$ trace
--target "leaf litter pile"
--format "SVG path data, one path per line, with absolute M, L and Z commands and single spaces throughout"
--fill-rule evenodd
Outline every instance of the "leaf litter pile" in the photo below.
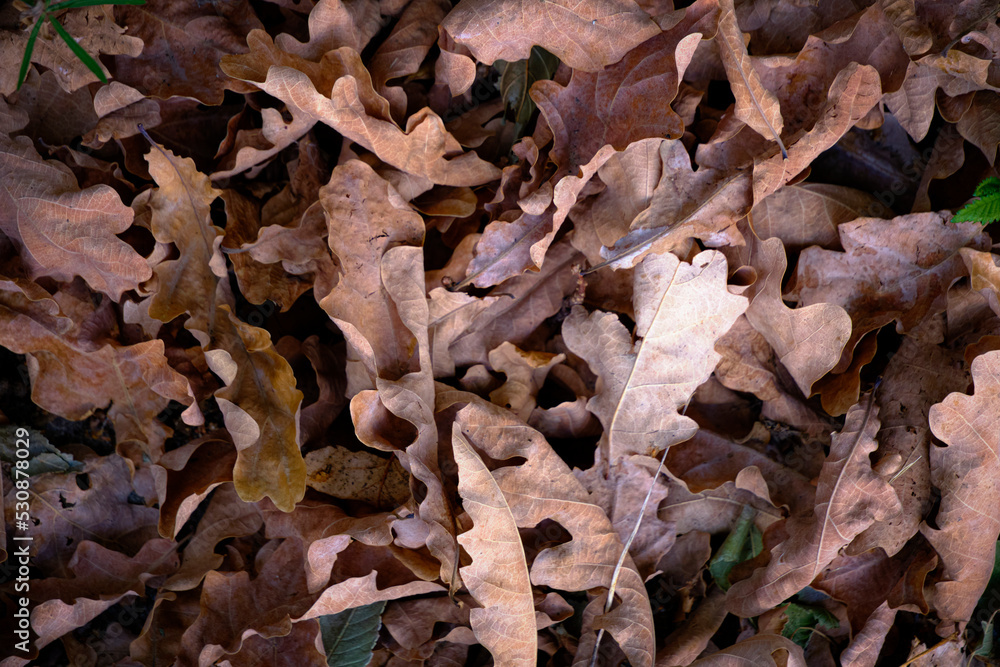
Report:
M 1000 568 L 993 567 L 1000 522 L 1000 276 L 987 222 L 997 215 L 995 158 L 1000 137 L 1000 35 L 994 2 L 916 0 L 805 2 L 786 0 L 549 0 L 220 0 L 210 3 L 150 1 L 143 5 L 32 8 L 18 1 L 0 8 L 0 397 L 5 525 L 1 526 L 2 665 L 414 666 L 997 665 L 993 612 L 1000 608 Z M 14 648 L 20 608 L 30 609 L 30 641 Z M 94 66 L 70 50 L 58 30 L 69 33 Z M 17 65 L 30 47 L 30 65 L 19 88 Z M 15 554 L 30 536 L 30 566 Z

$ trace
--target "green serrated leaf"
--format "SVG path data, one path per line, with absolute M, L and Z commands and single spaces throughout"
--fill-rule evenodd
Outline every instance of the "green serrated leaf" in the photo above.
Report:
M 839 627 L 839 622 L 833 614 L 823 607 L 801 604 L 793 602 L 788 604 L 784 611 L 788 620 L 782 630 L 782 635 L 792 640 L 804 648 L 811 634 L 810 630 L 819 626 L 832 630 Z
M 385 600 L 368 605 L 345 610 L 339 613 L 319 617 L 321 634 L 329 667 L 364 667 L 370 662 L 381 625 L 381 616 L 386 605 Z
M 536 81 L 551 79 L 554 75 L 559 64 L 558 58 L 540 47 L 536 46 L 531 49 L 528 59 L 512 62 L 497 60 L 494 66 L 500 74 L 500 92 L 505 105 L 505 114 L 508 120 L 523 125 L 529 121 L 536 107 L 529 94 L 530 88 Z
M 978 222 L 985 225 L 1000 220 L 1000 193 L 972 201 L 967 204 L 952 218 L 952 222 Z
M 979 197 L 986 197 L 991 195 L 1000 194 L 1000 178 L 994 177 L 988 177 L 978 185 L 974 193 L 974 196 Z
M 729 575 L 731 571 L 737 564 L 755 556 L 753 540 L 748 543 L 748 538 L 756 528 L 753 523 L 756 512 L 751 506 L 745 504 L 734 528 L 727 537 L 710 563 L 709 570 L 715 582 L 723 590 L 730 589 Z

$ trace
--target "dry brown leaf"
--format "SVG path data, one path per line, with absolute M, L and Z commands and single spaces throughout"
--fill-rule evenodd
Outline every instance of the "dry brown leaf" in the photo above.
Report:
M 893 490 L 884 479 L 872 471 L 869 455 L 876 447 L 875 437 L 880 425 L 877 409 L 869 398 L 848 412 L 844 428 L 833 439 L 829 455 L 819 476 L 815 509 L 812 516 L 790 518 L 785 524 L 789 538 L 772 549 L 770 562 L 766 567 L 757 569 L 750 578 L 737 582 L 728 592 L 727 603 L 731 611 L 742 616 L 753 616 L 768 610 L 811 583 L 848 543 L 871 524 L 899 513 L 900 504 Z
M 577 68 L 567 87 L 552 81 L 539 81 L 532 88 L 531 97 L 538 105 L 554 135 L 554 144 L 551 157 L 556 164 L 572 173 L 581 165 L 588 163 L 604 145 L 611 145 L 617 150 L 624 150 L 630 143 L 651 137 L 679 138 L 684 130 L 683 122 L 670 105 L 677 93 L 679 82 L 700 41 L 702 33 L 714 33 L 718 12 L 715 0 L 702 0 L 685 9 L 684 19 L 671 29 L 643 42 L 627 53 L 619 62 L 592 73 L 585 69 Z
M 226 0 L 208 7 L 175 3 L 164 0 L 149 0 L 144 6 L 121 6 L 115 10 L 123 24 L 128 26 L 128 34 L 137 38 L 144 44 L 142 52 L 116 58 L 116 77 L 120 82 L 137 89 L 147 96 L 164 99 L 174 96 L 192 97 L 206 104 L 216 105 L 221 103 L 226 90 L 249 92 L 248 87 L 224 75 L 219 66 L 222 56 L 246 52 L 246 36 L 251 30 L 264 27 L 245 0 Z
M 832 303 L 822 303 L 796 309 L 788 308 L 782 300 L 782 283 L 786 268 L 785 252 L 782 242 L 776 238 L 763 241 L 748 236 L 747 245 L 739 253 L 748 259 L 744 261 L 757 271 L 757 280 L 743 293 L 749 300 L 745 317 L 768 341 L 781 363 L 788 371 L 805 397 L 810 397 L 814 383 L 838 363 L 844 346 L 851 334 L 851 319 L 844 309 Z
M 265 121 L 271 139 L 283 135 L 284 145 L 305 133 L 315 122 L 323 122 L 353 141 L 372 151 L 388 164 L 429 183 L 458 186 L 483 184 L 497 178 L 500 171 L 473 153 L 463 153 L 460 145 L 445 129 L 439 116 L 427 107 L 408 118 L 405 133 L 393 122 L 371 115 L 364 102 L 370 97 L 371 83 L 366 72 L 360 81 L 354 74 L 347 73 L 337 78 L 330 93 L 320 93 L 308 74 L 286 65 L 275 65 L 266 70 L 266 80 L 246 79 L 261 89 L 286 103 L 293 117 L 291 124 L 286 124 L 277 112 L 269 114 Z M 262 158 L 256 157 L 238 160 L 236 167 L 224 173 L 230 175 L 247 168 Z M 234 69 L 234 76 L 244 76 Z
M 49 276 L 67 282 L 80 275 L 93 289 L 106 293 L 117 301 L 125 291 L 135 289 L 151 275 L 149 265 L 135 250 L 115 236 L 132 226 L 133 212 L 121 202 L 119 195 L 107 185 L 96 185 L 81 191 L 72 172 L 58 161 L 43 160 L 33 148 L 31 140 L 23 136 L 11 140 L 0 133 L 0 229 L 21 251 L 22 259 L 31 277 Z
M 849 365 L 854 348 L 863 335 L 897 319 L 899 331 L 909 331 L 928 315 L 945 310 L 947 288 L 966 271 L 958 251 L 963 245 L 982 250 L 987 242 L 982 235 L 982 228 L 974 223 L 951 224 L 949 213 L 924 213 L 897 217 L 891 220 L 863 218 L 841 225 L 839 229 L 844 254 L 815 248 L 806 249 L 799 257 L 794 294 L 802 306 L 825 302 L 840 305 L 852 316 L 853 331 L 835 372 L 843 371 Z
M 342 331 L 371 378 L 372 386 L 376 377 L 394 380 L 419 369 L 414 333 L 404 325 L 396 303 L 390 298 L 384 277 L 386 254 L 389 249 L 402 244 L 411 247 L 422 244 L 424 232 L 422 220 L 399 196 L 396 190 L 361 161 L 351 161 L 336 168 L 329 183 L 320 190 L 320 200 L 326 214 L 330 248 L 339 265 L 339 275 L 333 289 L 326 293 L 316 293 L 317 301 Z
M 759 634 L 738 642 L 730 647 L 691 663 L 690 667 L 742 667 L 748 664 L 763 667 L 805 667 L 806 663 L 802 649 L 788 638 L 772 634 Z
M 464 0 L 448 14 L 442 25 L 455 41 L 469 48 L 476 60 L 490 65 L 497 59 L 515 61 L 528 58 L 531 46 L 541 46 L 571 67 L 585 71 L 597 71 L 620 60 L 630 50 L 659 32 L 657 25 L 631 0 L 588 0 L 583 3 L 554 2 L 539 6 L 527 6 L 512 0 Z
M 408 476 L 396 458 L 386 459 L 365 451 L 353 452 L 341 446 L 329 446 L 309 453 L 305 456 L 307 472 L 306 485 L 336 498 L 364 501 L 375 507 L 397 507 L 410 497 Z
M 754 159 L 753 181 L 754 203 L 759 202 L 777 190 L 804 170 L 820 154 L 832 146 L 879 102 L 882 92 L 878 70 L 871 66 L 853 63 L 838 73 L 830 88 L 827 103 L 813 128 L 789 147 L 787 159 L 779 154 Z
M 627 455 L 649 453 L 689 439 L 696 430 L 695 421 L 678 414 L 699 385 L 709 378 L 720 356 L 714 349 L 714 343 L 746 308 L 746 300 L 726 291 L 726 258 L 714 251 L 705 251 L 694 258 L 691 264 L 683 263 L 671 254 L 648 254 L 636 271 L 635 296 L 636 334 L 641 340 L 633 344 L 630 334 L 613 314 L 595 312 L 588 317 L 584 309 L 577 307 L 563 324 L 563 335 L 569 348 L 588 362 L 600 378 L 597 393 L 587 406 L 601 421 L 605 430 L 601 443 L 603 465 L 608 465 Z
M 489 650 L 497 663 L 514 667 L 529 667 L 536 664 L 537 656 L 534 609 L 527 565 L 514 516 L 495 478 L 463 435 L 456 429 L 452 434 L 453 449 L 459 477 L 458 489 L 465 509 L 473 519 L 473 528 L 457 537 L 459 542 L 472 558 L 472 564 L 458 568 L 463 581 L 471 594 L 483 607 L 470 610 L 470 622 L 477 639 Z
M 862 217 L 879 215 L 883 207 L 874 196 L 865 192 L 841 186 L 818 183 L 802 183 L 784 187 L 755 204 L 750 215 L 753 231 L 762 239 L 778 237 L 789 251 L 815 245 L 833 249 L 839 246 L 838 225 Z
M 558 590 L 577 591 L 609 586 L 615 565 L 623 548 L 613 527 L 602 509 L 591 503 L 587 492 L 541 435 L 507 412 L 468 393 L 450 391 L 439 394 L 438 408 L 466 402 L 456 415 L 454 427 L 479 451 L 497 462 L 521 456 L 527 463 L 493 470 L 492 475 L 509 506 L 519 528 L 531 528 L 548 519 L 561 525 L 572 537 L 571 541 L 558 547 L 541 549 L 530 567 L 531 582 L 537 586 L 548 586 Z M 593 628 L 584 620 L 584 632 L 593 640 L 595 629 L 603 628 L 614 637 L 633 665 L 652 667 L 654 650 L 652 619 L 648 597 L 641 578 L 630 558 L 626 558 L 617 583 L 616 594 L 621 603 L 610 612 L 595 618 Z M 605 594 L 595 598 L 588 607 L 593 610 L 603 609 Z M 539 487 L 538 478 L 546 479 L 546 484 Z M 578 660 L 585 658 L 580 650 Z
M 422 0 L 408 4 L 393 31 L 372 55 L 369 65 L 375 90 L 389 101 L 393 117 L 401 121 L 405 116 L 407 99 L 405 93 L 400 87 L 387 85 L 390 80 L 404 77 L 415 73 L 431 48 L 438 40 L 438 27 L 451 8 L 451 4 L 443 0 Z
M 921 521 L 931 509 L 933 503 L 930 479 L 930 432 L 927 419 L 932 405 L 941 401 L 951 392 L 966 390 L 970 379 L 961 359 L 961 351 L 943 346 L 943 322 L 935 318 L 926 321 L 905 338 L 885 369 L 879 391 L 880 418 L 882 422 L 876 461 L 886 460 L 886 466 L 894 456 L 896 461 L 885 470 L 903 508 L 900 515 L 874 525 L 856 538 L 846 553 L 857 554 L 880 546 L 890 556 L 894 556 L 917 531 Z
M 930 453 L 931 481 L 942 492 L 941 505 L 936 518 L 936 529 L 924 523 L 919 529 L 941 557 L 942 580 L 935 585 L 934 606 L 943 624 L 955 621 L 961 629 L 969 619 L 991 575 L 995 547 L 1000 528 L 1000 518 L 997 513 L 1000 478 L 997 435 L 1000 429 L 995 408 L 1000 390 L 996 380 L 1000 373 L 1000 352 L 993 351 L 981 355 L 972 362 L 972 376 L 975 387 L 974 396 L 953 393 L 930 408 L 929 421 L 932 433 L 948 446 L 942 447 L 933 446 Z
M 143 50 L 143 40 L 126 34 L 125 29 L 116 24 L 113 14 L 113 8 L 109 6 L 97 6 L 72 10 L 58 19 L 69 34 L 74 36 L 81 47 L 95 58 L 100 53 L 111 55 L 123 55 L 133 58 L 140 56 Z M 34 44 L 31 60 L 53 72 L 61 87 L 69 93 L 97 80 L 97 76 L 78 58 L 70 50 L 66 43 L 53 32 L 44 33 Z M 5 30 L 0 41 L 0 55 L 7 63 L 20 63 L 26 50 L 28 38 L 28 31 Z M 0 94 L 9 95 L 16 90 L 18 67 L 4 67 L 0 76 Z
M 732 0 L 722 0 L 720 7 L 721 14 L 716 35 L 719 51 L 736 101 L 734 112 L 736 117 L 766 139 L 775 141 L 783 157 L 786 152 L 781 136 L 784 123 L 779 102 L 775 94 L 764 86 L 749 54 L 737 21 Z

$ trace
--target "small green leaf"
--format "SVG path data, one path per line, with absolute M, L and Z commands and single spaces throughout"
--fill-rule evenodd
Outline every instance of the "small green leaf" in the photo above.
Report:
M 994 177 L 988 177 L 978 185 L 974 193 L 974 196 L 979 197 L 984 197 L 997 194 L 1000 194 L 1000 178 Z
M 973 194 L 978 198 L 971 201 L 958 211 L 951 221 L 955 223 L 962 222 L 978 222 L 984 225 L 1000 220 L 1000 179 L 991 176 L 980 183 Z
M 329 667 L 364 667 L 370 662 L 381 625 L 381 616 L 386 605 L 385 600 L 368 605 L 345 610 L 339 613 L 319 617 L 321 633 Z
M 759 554 L 762 549 L 761 536 L 753 522 L 756 512 L 751 506 L 745 504 L 735 527 L 730 533 L 710 563 L 709 570 L 718 586 L 724 590 L 730 589 L 729 575 L 732 569 L 739 563 L 754 557 Z
M 823 607 L 801 604 L 793 602 L 788 604 L 784 611 L 788 620 L 782 630 L 782 635 L 792 640 L 804 648 L 811 634 L 809 630 L 821 625 L 831 630 L 839 628 L 839 622 L 833 614 Z
M 500 82 L 500 91 L 505 107 L 505 114 L 508 120 L 523 125 L 529 121 L 536 107 L 529 94 L 530 88 L 536 81 L 550 79 L 554 76 L 559 64 L 558 58 L 540 47 L 536 46 L 531 49 L 528 59 L 512 62 L 497 60 L 494 66 L 501 75 Z
M 66 43 L 73 52 L 98 78 L 103 83 L 107 83 L 108 81 L 101 67 L 76 41 L 51 15 L 47 14 L 47 18 L 53 26 L 55 30 Z

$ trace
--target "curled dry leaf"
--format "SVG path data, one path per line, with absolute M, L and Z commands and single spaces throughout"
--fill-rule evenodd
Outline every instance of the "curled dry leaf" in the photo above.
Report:
M 874 406 L 872 396 L 849 411 L 843 430 L 833 437 L 829 456 L 821 471 L 817 488 L 816 506 L 812 516 L 790 518 L 785 524 L 789 538 L 772 549 L 770 562 L 766 567 L 757 569 L 750 578 L 736 583 L 727 593 L 728 608 L 740 616 L 753 616 L 768 610 L 809 584 L 852 539 L 873 523 L 899 513 L 900 503 L 889 483 L 872 471 L 869 455 L 876 447 L 875 436 L 879 428 L 878 409 Z
M 530 667 L 537 662 L 537 643 L 532 595 L 527 565 L 514 517 L 495 478 L 463 435 L 456 430 L 451 434 L 459 478 L 458 489 L 465 509 L 473 520 L 473 529 L 457 537 L 459 542 L 472 558 L 472 564 L 458 569 L 464 583 L 472 595 L 484 608 L 470 610 L 470 621 L 477 638 L 490 652 L 497 663 L 517 667 Z
M 942 622 L 956 621 L 961 627 L 968 620 L 992 572 L 995 547 L 1000 528 L 1000 517 L 997 513 L 1000 477 L 997 434 L 1000 430 L 996 408 L 1000 386 L 996 379 L 1000 374 L 1000 352 L 992 351 L 979 356 L 972 362 L 972 376 L 975 387 L 974 396 L 953 393 L 930 408 L 929 421 L 931 430 L 947 447 L 931 446 L 931 480 L 942 493 L 941 505 L 936 518 L 937 529 L 922 523 L 920 530 L 941 557 L 943 579 L 935 585 L 934 605 Z
M 981 226 L 971 223 L 949 224 L 950 214 L 926 213 L 898 217 L 891 220 L 864 218 L 840 225 L 839 230 L 844 253 L 809 247 L 801 254 L 797 269 L 795 293 L 801 306 L 824 302 L 841 305 L 851 317 L 854 329 L 834 372 L 840 372 L 848 367 L 855 346 L 863 335 L 897 319 L 900 331 L 910 330 L 928 315 L 944 309 L 947 288 L 966 271 L 958 250 L 964 246 L 982 250 L 986 243 Z

